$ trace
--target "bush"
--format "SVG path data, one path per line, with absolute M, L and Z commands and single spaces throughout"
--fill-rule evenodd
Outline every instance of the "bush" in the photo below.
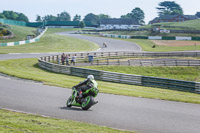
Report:
M 4 29 L 0 32 L 4 35 L 9 35 L 9 32 L 5 29 Z

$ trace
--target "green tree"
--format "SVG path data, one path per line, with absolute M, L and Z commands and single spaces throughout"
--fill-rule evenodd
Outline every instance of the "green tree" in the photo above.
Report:
M 126 14 L 128 15 L 121 15 L 121 18 L 125 19 L 132 18 L 131 15 L 131 13 Z
M 99 23 L 99 17 L 96 15 L 92 13 L 90 13 L 86 15 L 83 20 L 85 22 L 91 22 L 91 23 L 96 25 L 97 24 Z
M 4 15 L 6 19 L 11 19 L 10 11 L 3 11 L 3 15 Z
M 122 15 L 121 18 L 128 19 L 133 19 L 139 24 L 144 24 L 144 21 L 145 15 L 143 11 L 143 10 L 138 7 L 134 8 L 131 12 L 131 13 L 126 14 L 128 15 Z
M 111 18 L 109 15 L 101 14 L 98 15 L 99 19 L 104 19 Z
M 200 18 L 200 12 L 197 12 L 195 15 Z
M 36 21 L 39 22 L 43 21 L 42 20 L 40 15 L 37 15 L 36 17 Z
M 159 16 L 166 15 L 177 15 L 181 14 L 182 15 L 183 14 L 183 10 L 180 5 L 173 1 L 163 1 L 165 2 L 160 2 L 159 5 L 159 7 L 155 8 L 158 10 L 158 14 Z
M 57 21 L 58 19 L 58 17 L 51 15 L 47 15 L 43 17 L 44 20 L 49 21 Z
M 19 13 L 18 16 L 19 17 L 15 20 L 22 21 L 29 22 L 29 21 L 28 17 L 23 14 L 24 13 Z
M 1 13 L 0 14 L 0 18 L 5 19 L 7 18 Z
M 27 16 L 22 13 L 18 13 L 13 11 L 3 11 L 3 13 L 2 13 L 4 17 L 4 19 L 15 20 L 19 21 L 23 21 L 28 22 L 29 21 Z
M 80 21 L 81 20 L 81 16 L 76 14 L 73 19 L 73 21 Z
M 80 28 L 84 28 L 85 26 L 85 25 L 84 21 L 81 21 L 79 25 Z
M 10 17 L 10 19 L 14 20 L 18 20 L 16 19 L 20 16 L 15 12 L 11 11 L 10 14 L 11 19 Z
M 134 8 L 130 14 L 132 18 L 136 20 L 139 24 L 144 24 L 144 20 L 145 16 L 143 10 L 142 10 L 138 7 L 135 8 L 135 10 Z
M 59 18 L 56 20 L 63 21 L 70 21 L 71 19 L 70 15 L 68 14 L 70 13 L 68 13 L 64 11 L 65 12 L 61 12 L 60 15 L 59 13 L 57 17 Z

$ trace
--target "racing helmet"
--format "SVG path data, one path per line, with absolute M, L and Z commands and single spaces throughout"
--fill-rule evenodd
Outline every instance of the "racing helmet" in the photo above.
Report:
M 94 80 L 94 76 L 93 75 L 89 75 L 88 74 L 87 79 Z

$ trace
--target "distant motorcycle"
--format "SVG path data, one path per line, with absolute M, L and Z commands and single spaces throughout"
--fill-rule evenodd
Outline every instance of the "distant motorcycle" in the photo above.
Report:
M 69 97 L 66 104 L 68 108 L 69 107 L 74 106 L 80 107 L 84 110 L 88 110 L 89 108 L 97 103 L 99 102 L 97 101 L 95 101 L 94 98 L 95 97 L 97 96 L 99 91 L 98 89 L 94 87 L 89 89 L 84 92 L 81 91 L 80 94 L 75 87 L 72 87 L 72 96 Z M 81 97 L 78 95 L 82 94 L 82 96 Z

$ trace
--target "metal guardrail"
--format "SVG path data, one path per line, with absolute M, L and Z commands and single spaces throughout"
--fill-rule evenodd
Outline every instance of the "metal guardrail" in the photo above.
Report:
M 143 59 L 140 60 L 136 59 L 112 59 L 106 58 L 108 59 L 96 59 L 91 62 L 78 62 L 77 61 L 76 66 L 84 66 L 101 65 L 115 65 L 132 66 L 200 66 L 200 60 L 181 60 L 173 59 L 169 60 L 165 59 L 159 60 Z
M 129 84 L 134 85 L 138 85 L 145 86 L 162 88 L 175 90 L 192 92 L 195 93 L 199 93 L 200 91 L 200 83 L 198 82 L 194 82 L 178 80 L 162 78 L 151 77 L 136 75 L 126 74 L 118 73 L 103 71 L 89 69 L 74 67 L 62 65 L 60 65 L 48 62 L 51 60 L 46 61 L 44 60 L 45 58 L 43 57 L 38 59 L 38 63 L 40 67 L 46 70 L 52 71 L 53 72 L 67 74 L 75 76 L 84 77 L 88 77 L 86 76 L 90 74 L 94 75 L 95 78 L 99 80 L 108 81 L 119 83 Z M 51 59 L 50 56 L 49 59 Z
M 65 53 L 68 54 L 70 58 L 69 58 L 71 61 L 71 57 L 74 55 L 76 55 L 77 61 L 77 65 L 82 65 L 86 66 L 91 65 L 120 65 L 139 66 L 200 66 L 200 60 L 179 60 L 175 59 L 167 60 L 164 59 L 160 60 L 135 60 L 130 58 L 141 57 L 200 57 L 200 52 L 132 52 L 126 51 L 124 52 L 96 52 L 72 53 Z M 54 62 L 58 64 L 61 64 L 61 55 L 55 55 L 51 56 L 42 57 L 40 58 L 44 60 L 50 62 L 50 61 Z M 88 56 L 93 56 L 93 62 L 88 63 Z M 129 58 L 129 59 L 125 61 L 123 58 Z
M 90 55 L 94 57 L 94 58 L 105 57 L 121 57 L 119 56 L 128 57 L 200 57 L 200 52 L 196 51 L 198 52 L 193 51 L 189 52 L 137 52 L 125 51 L 122 51 L 118 52 L 86 52 L 80 53 L 82 52 L 77 53 L 65 53 L 67 54 L 71 57 L 75 54 L 78 60 L 85 59 Z M 55 60 L 61 60 L 61 55 L 56 55 L 52 56 L 40 57 L 46 61 L 50 59 Z

